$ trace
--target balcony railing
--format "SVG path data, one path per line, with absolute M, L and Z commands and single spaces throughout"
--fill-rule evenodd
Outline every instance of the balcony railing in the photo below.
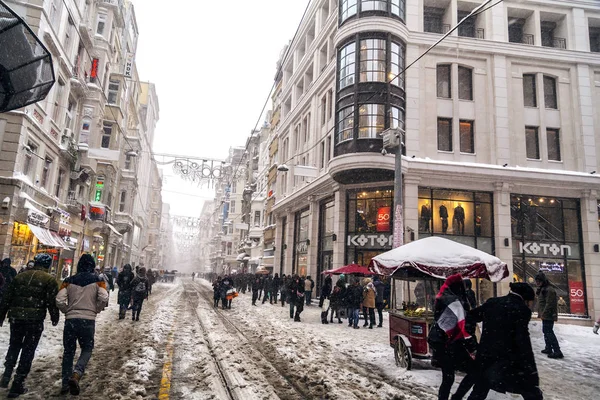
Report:
M 485 32 L 484 28 L 479 28 L 477 29 L 476 30 L 476 38 L 479 39 L 485 39 Z
M 554 37 L 552 43 L 554 48 L 564 49 L 568 48 L 566 46 L 566 39 L 564 38 Z
M 523 34 L 522 37 L 522 41 L 521 41 L 523 44 L 534 45 L 534 39 L 535 39 L 533 34 Z

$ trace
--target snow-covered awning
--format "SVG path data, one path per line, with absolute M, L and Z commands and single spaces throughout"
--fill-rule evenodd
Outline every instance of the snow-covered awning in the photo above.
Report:
M 249 260 L 249 255 L 246 253 L 241 253 L 236 257 L 236 261 L 244 261 L 244 260 L 247 256 Z
M 111 224 L 107 223 L 108 228 L 115 234 L 118 236 L 116 237 L 122 237 L 123 235 Z
M 47 246 L 52 247 L 67 248 L 69 247 L 63 246 L 64 242 L 61 240 L 62 244 L 56 240 L 52 234 L 48 229 L 42 228 L 32 224 L 27 224 L 29 228 L 41 244 Z
M 371 261 L 369 269 L 379 274 L 390 275 L 398 274 L 400 270 L 411 276 L 427 275 L 435 278 L 444 279 L 449 276 L 458 273 L 467 278 L 485 278 L 497 282 L 509 276 L 508 266 L 498 258 L 479 250 L 454 241 L 438 237 L 427 237 L 391 250 L 375 257 Z

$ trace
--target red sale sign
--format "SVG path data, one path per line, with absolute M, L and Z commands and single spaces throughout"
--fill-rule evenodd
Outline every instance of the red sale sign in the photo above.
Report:
M 585 310 L 584 289 L 583 282 L 579 281 L 569 281 L 569 287 L 570 309 L 570 314 L 585 314 Z
M 377 216 L 377 232 L 389 232 L 390 230 L 391 207 L 381 207 L 378 209 Z

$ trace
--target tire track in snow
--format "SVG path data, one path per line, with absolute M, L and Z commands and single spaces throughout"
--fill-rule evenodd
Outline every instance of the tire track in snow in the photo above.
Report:
M 307 386 L 296 380 L 289 373 L 288 369 L 283 367 L 275 360 L 273 360 L 273 354 L 269 349 L 261 348 L 253 339 L 249 337 L 218 309 L 214 309 L 214 313 L 222 323 L 223 327 L 230 333 L 233 338 L 237 339 L 239 347 L 246 359 L 250 359 L 258 367 L 263 370 L 263 382 L 254 382 L 254 384 L 264 384 L 265 380 L 270 386 L 270 388 L 278 398 L 285 399 L 310 399 L 315 398 Z M 207 303 L 212 305 L 213 299 L 213 295 L 212 290 L 207 289 L 203 286 L 196 283 L 190 284 L 194 289 Z M 244 370 L 240 372 L 251 372 Z M 250 397 L 242 397 L 245 399 Z

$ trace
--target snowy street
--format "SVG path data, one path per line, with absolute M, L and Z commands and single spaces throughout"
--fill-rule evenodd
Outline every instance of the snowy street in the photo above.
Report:
M 132 322 L 130 318 L 118 321 L 117 292 L 111 292 L 110 307 L 98 316 L 94 354 L 81 383 L 81 398 L 136 399 L 322 399 L 435 399 L 442 372 L 430 367 L 427 362 L 415 362 L 413 370 L 408 372 L 396 367 L 388 336 L 387 319 L 382 328 L 353 330 L 347 327 L 347 323 L 322 325 L 320 321 L 320 311 L 315 302 L 302 313 L 300 324 L 289 318 L 289 307 L 258 302 L 258 306 L 252 306 L 249 292 L 233 300 L 232 310 L 215 310 L 212 305 L 212 289 L 206 281 L 185 279 L 172 284 L 156 283 L 149 301 L 144 304 L 139 322 Z M 591 328 L 558 324 L 556 331 L 565 355 L 565 360 L 551 360 L 539 353 L 543 345 L 540 322 L 534 321 L 529 325 L 545 399 L 585 400 L 596 398 L 600 390 L 600 367 L 596 358 L 600 352 L 600 337 L 593 334 Z M 22 399 L 44 399 L 57 396 L 60 389 L 60 366 L 62 355 L 62 328 L 64 321 L 61 316 L 60 324 L 53 328 L 48 320 L 26 385 L 31 389 Z M 6 325 L 0 329 L 0 352 L 5 356 L 10 330 Z M 493 393 L 488 399 L 506 399 L 521 398 Z

